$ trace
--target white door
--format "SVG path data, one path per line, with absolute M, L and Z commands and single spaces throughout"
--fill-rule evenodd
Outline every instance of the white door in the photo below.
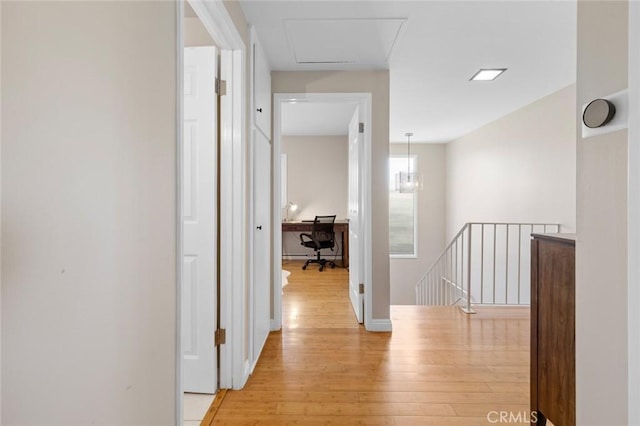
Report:
M 183 221 L 183 267 L 181 289 L 182 304 L 181 308 L 183 364 L 183 388 L 185 392 L 215 393 L 217 389 L 217 356 L 214 344 L 214 335 L 216 327 L 217 287 L 216 269 L 217 213 L 216 155 L 217 137 L 216 125 L 217 119 L 217 101 L 215 93 L 216 47 L 192 47 L 184 49 L 184 120 L 182 197 Z
M 253 207 L 253 254 L 252 301 L 253 305 L 252 310 L 253 337 L 252 342 L 252 361 L 256 362 L 261 352 L 270 330 L 271 246 L 271 160 L 271 145 L 269 141 L 260 131 L 254 130 L 253 159 L 253 197 L 252 201 Z
M 363 323 L 364 317 L 364 296 L 360 291 L 360 286 L 363 276 L 363 268 L 362 255 L 363 253 L 361 225 L 362 222 L 360 204 L 362 182 L 359 161 L 361 157 L 362 143 L 362 135 L 359 131 L 359 108 L 356 109 L 350 123 L 348 134 L 349 152 L 348 157 L 349 167 L 348 207 L 349 229 L 349 289 L 350 299 L 356 316 L 359 323 Z

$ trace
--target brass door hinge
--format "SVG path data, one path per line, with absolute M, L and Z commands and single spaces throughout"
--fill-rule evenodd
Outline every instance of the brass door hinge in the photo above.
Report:
M 226 343 L 226 330 L 224 329 L 217 329 L 214 334 L 214 345 L 217 346 L 221 345 Z
M 215 81 L 215 93 L 220 96 L 222 96 L 226 95 L 226 81 L 218 78 L 216 78 Z

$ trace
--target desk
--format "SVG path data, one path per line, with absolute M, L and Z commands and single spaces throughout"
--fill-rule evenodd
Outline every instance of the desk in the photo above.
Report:
M 349 266 L 349 224 L 347 220 L 334 221 L 334 232 L 341 233 L 342 261 L 342 266 L 346 268 Z M 290 222 L 282 222 L 282 232 L 311 233 L 313 221 L 307 222 L 294 221 Z

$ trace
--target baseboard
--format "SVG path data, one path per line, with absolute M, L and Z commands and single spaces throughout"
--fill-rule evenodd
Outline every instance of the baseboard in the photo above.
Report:
M 291 254 L 289 255 L 282 255 L 282 260 L 290 261 L 295 260 L 304 260 L 308 258 L 312 258 L 314 257 L 313 255 L 301 254 Z
M 270 331 L 278 331 L 281 329 L 281 325 L 278 325 L 275 319 L 271 319 L 270 322 Z
M 249 373 L 252 374 L 255 368 L 256 367 L 266 343 L 269 335 L 269 332 L 265 337 L 264 341 L 260 344 L 260 349 L 258 355 L 255 360 L 251 363 Z
M 302 261 L 309 259 L 315 259 L 317 255 L 310 253 L 312 254 L 282 254 L 282 260 L 291 261 L 297 260 Z M 342 260 L 342 254 L 330 251 L 321 252 L 321 257 L 329 260 L 340 261 Z
M 368 325 L 365 320 L 365 330 L 373 332 L 392 332 L 392 324 L 391 319 L 372 319 Z
M 233 389 L 238 390 L 242 389 L 245 385 L 249 378 L 251 371 L 251 366 L 249 360 L 245 360 L 243 364 L 242 372 L 242 376 L 239 383 L 233 383 Z

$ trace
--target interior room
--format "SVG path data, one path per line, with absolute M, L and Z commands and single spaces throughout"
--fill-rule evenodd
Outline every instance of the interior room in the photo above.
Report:
M 281 171 L 282 241 L 283 327 L 296 327 L 305 322 L 299 319 L 306 314 L 308 322 L 312 313 L 316 313 L 315 323 L 337 321 L 328 313 L 323 313 L 310 306 L 319 301 L 311 297 L 299 297 L 296 302 L 291 302 L 291 295 L 303 281 L 308 285 L 320 285 L 331 273 L 333 282 L 342 290 L 333 293 L 342 294 L 338 306 L 344 306 L 343 317 L 353 316 L 348 300 L 349 249 L 348 214 L 349 165 L 348 160 L 348 128 L 357 105 L 350 102 L 307 102 L 284 102 L 281 112 L 281 139 L 280 143 Z M 313 223 L 316 216 L 335 216 L 331 227 L 333 234 L 328 247 L 317 250 L 314 244 L 303 245 L 302 241 L 313 235 Z M 327 260 L 327 265 L 315 263 L 317 259 Z M 329 271 L 338 268 L 342 271 Z
M 347 135 L 349 123 L 355 109 L 353 104 L 339 103 L 297 102 L 283 104 L 282 119 L 281 157 L 284 164 L 281 168 L 283 217 L 285 222 L 295 222 L 313 220 L 316 215 L 336 215 L 336 220 L 343 221 L 347 220 L 348 197 L 348 142 Z M 299 234 L 283 235 L 283 254 L 285 258 L 297 256 L 307 256 L 308 250 L 300 250 Z

